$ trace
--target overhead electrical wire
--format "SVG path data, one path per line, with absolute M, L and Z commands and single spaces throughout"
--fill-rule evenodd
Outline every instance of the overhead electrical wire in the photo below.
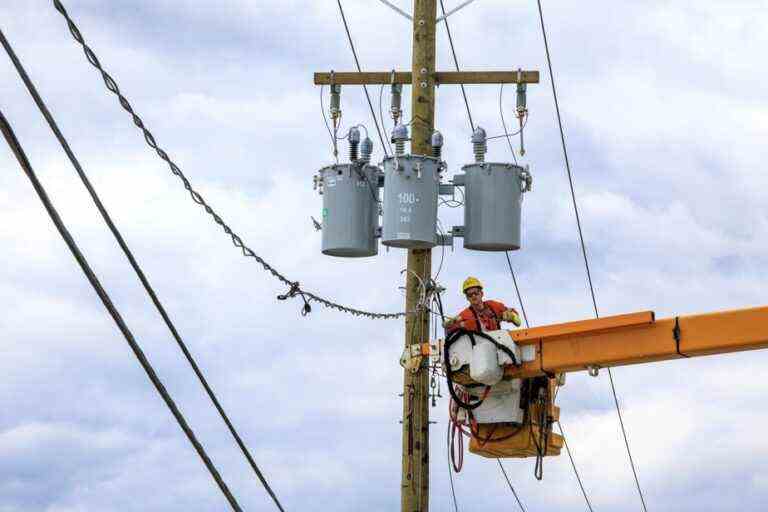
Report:
M 443 268 L 445 257 L 445 232 L 439 219 L 437 219 L 436 224 L 439 233 L 443 239 L 440 244 L 441 251 L 440 262 L 437 270 L 433 279 L 436 283 L 438 280 L 441 272 Z
M 499 111 L 502 124 L 504 131 L 504 135 L 502 136 L 506 139 L 514 161 L 517 165 L 517 157 L 510 138 L 516 134 L 521 132 L 525 125 L 525 124 L 521 127 L 519 131 L 513 134 L 509 133 L 507 125 L 504 114 L 503 105 L 503 98 L 504 84 L 501 84 L 500 88 L 499 97 Z M 525 123 L 527 123 L 527 119 L 526 117 Z
M 558 427 L 563 438 L 567 453 L 571 462 L 571 466 L 587 506 L 590 512 L 593 512 L 592 505 L 582 481 L 566 438 L 558 419 Z M 505 253 L 511 275 L 526 328 L 530 329 L 530 324 L 515 274 L 508 251 Z M 555 398 L 552 402 L 556 399 L 559 388 L 555 392 Z
M 563 438 L 564 444 L 573 470 L 576 477 L 581 490 L 586 502 L 588 509 L 593 512 L 593 508 L 591 503 L 589 499 L 578 471 L 565 434 L 559 419 L 556 422 L 560 434 Z
M 447 18 L 446 11 L 443 0 L 439 0 L 445 23 L 445 26 L 456 70 L 460 72 L 460 69 L 450 27 Z M 461 90 L 467 113 L 469 124 L 470 124 L 471 132 L 475 132 L 475 125 L 472 117 L 464 84 L 460 84 Z
M 460 67 L 450 31 L 443 0 L 440 0 L 440 5 L 443 13 L 443 17 L 448 35 L 455 67 L 457 71 L 460 71 Z M 467 96 L 463 84 L 461 86 L 468 119 L 471 129 L 474 133 L 474 124 Z M 522 508 L 522 504 L 503 467 L 499 464 L 502 472 L 510 487 L 514 496 L 521 508 Z M 466 2 L 451 12 L 454 12 L 472 2 Z M 449 391 L 452 392 L 452 384 L 449 379 Z M 520 293 L 518 288 L 517 293 L 519 298 Z M 514 285 L 517 287 L 516 280 Z
M 148 146 L 153 149 L 162 160 L 166 162 L 173 174 L 178 177 L 194 202 L 201 206 L 205 211 L 222 229 L 231 239 L 234 246 L 242 251 L 243 256 L 252 258 L 256 261 L 268 272 L 285 285 L 290 287 L 289 292 L 278 297 L 282 299 L 300 296 L 305 300 L 305 312 L 307 305 L 306 301 L 314 301 L 328 308 L 333 309 L 359 317 L 374 319 L 396 319 L 406 316 L 408 312 L 388 313 L 380 313 L 361 310 L 342 305 L 311 292 L 302 289 L 299 282 L 290 280 L 264 259 L 255 253 L 209 204 L 199 192 L 193 188 L 192 184 L 179 167 L 158 143 L 141 118 L 134 110 L 127 98 L 122 94 L 116 81 L 103 67 L 94 51 L 86 43 L 84 37 L 60 0 L 53 0 L 54 7 L 66 20 L 70 33 L 78 44 L 82 47 L 87 60 L 95 68 L 99 71 L 107 89 L 117 97 L 122 108 L 131 115 L 133 122 L 141 131 Z
M 123 318 L 94 272 L 61 218 L 43 186 L 39 180 L 12 128 L 2 112 L 0 110 L 0 129 L 25 174 L 30 181 L 45 209 L 82 271 L 120 331 L 151 382 L 161 397 L 203 462 L 233 510 L 242 512 L 241 508 L 208 455 L 143 352 Z
M 465 0 L 465 1 L 451 10 L 447 14 L 443 9 L 443 15 L 437 18 L 436 22 L 446 21 L 447 26 L 447 18 L 475 1 L 476 0 Z
M 586 246 L 581 223 L 575 192 L 570 162 L 568 154 L 554 76 L 553 69 L 541 1 L 537 0 L 538 9 L 548 68 L 561 142 L 570 189 L 572 203 L 575 215 L 584 263 L 595 316 L 599 318 L 599 312 L 587 254 Z M 647 507 L 630 447 L 626 430 L 616 390 L 611 368 L 607 368 L 609 381 L 622 434 L 638 494 L 640 498 L 643 510 L 647 512 Z
M 382 84 L 380 87 L 379 96 L 379 114 L 381 121 L 382 130 L 383 130 L 385 134 L 388 133 L 384 118 L 383 109 L 383 95 L 384 89 L 386 84 Z M 394 153 L 392 147 L 391 137 L 387 137 L 386 139 L 390 152 Z
M 508 485 L 516 500 L 518 505 L 522 512 L 527 512 L 521 501 L 516 491 L 509 478 L 505 469 L 502 464 L 500 459 L 496 459 L 501 470 L 505 478 Z
M 528 318 L 524 304 L 513 267 L 510 258 L 509 251 L 505 251 L 506 258 L 513 282 L 518 300 L 524 320 L 526 328 L 530 328 L 530 326 Z
M 413 17 L 409 14 L 387 0 L 379 0 L 380 2 L 407 19 L 412 21 Z
M 234 439 L 256 475 L 281 512 L 285 512 L 283 508 L 225 411 L 187 347 L 170 317 L 142 269 L 91 183 L 88 177 L 41 96 L 4 33 L 0 29 L 0 41 L 34 101 L 65 152 L 104 220 L 156 308 L 213 404 L 222 418 Z
M 362 72 L 362 70 L 354 43 L 341 1 L 342 0 L 337 0 L 340 13 L 347 37 L 354 59 L 358 72 Z M 376 127 L 377 131 L 385 156 L 388 156 L 387 146 L 386 146 L 374 109 L 373 104 L 367 87 L 364 83 L 363 88 L 369 107 L 372 118 Z

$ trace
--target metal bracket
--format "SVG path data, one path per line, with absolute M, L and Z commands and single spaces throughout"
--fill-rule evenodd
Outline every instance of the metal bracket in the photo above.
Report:
M 522 181 L 521 186 L 521 191 L 524 193 L 532 191 L 532 186 L 533 178 L 527 165 L 523 171 L 521 171 L 520 176 Z
M 446 184 L 439 184 L 439 190 L 438 192 L 440 196 L 454 196 L 455 186 L 454 184 L 450 183 Z
M 463 226 L 455 226 L 451 229 L 451 233 L 454 238 L 463 238 L 465 235 L 465 227 Z
M 466 176 L 465 174 L 458 174 L 453 176 L 452 182 L 454 186 L 465 186 L 465 182 Z
M 445 340 L 440 339 L 432 343 L 413 344 L 405 347 L 402 355 L 400 359 L 400 365 L 405 369 L 413 373 L 417 373 L 422 366 L 425 358 L 429 358 L 432 363 L 436 364 L 440 362 Z
M 437 245 L 440 246 L 447 246 L 453 248 L 453 236 L 450 234 L 437 234 Z
M 673 329 L 673 337 L 675 341 L 676 345 L 676 351 L 678 355 L 685 358 L 689 358 L 691 357 L 681 352 L 680 348 L 681 338 L 681 330 L 679 322 L 679 316 L 675 318 L 675 325 Z

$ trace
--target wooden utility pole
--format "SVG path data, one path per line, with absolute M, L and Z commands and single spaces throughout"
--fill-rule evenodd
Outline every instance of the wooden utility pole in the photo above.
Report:
M 429 374 L 426 359 L 417 372 L 404 371 L 401 506 L 402 512 L 428 512 L 429 502 Z M 435 101 L 435 81 L 437 0 L 415 0 L 413 14 L 412 80 L 412 114 L 411 153 L 415 155 L 431 155 L 430 139 L 434 129 Z M 406 347 L 422 343 L 429 338 L 429 315 L 427 311 L 416 310 L 420 295 L 420 282 L 425 283 L 431 276 L 431 249 L 414 249 L 408 251 L 406 279 L 406 312 L 415 312 L 405 318 L 405 341 Z

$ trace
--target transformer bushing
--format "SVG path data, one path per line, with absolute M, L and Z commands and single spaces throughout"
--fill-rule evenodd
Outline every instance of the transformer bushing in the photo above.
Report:
M 434 131 L 431 137 L 431 141 L 432 151 L 433 152 L 432 156 L 438 159 L 438 160 L 442 158 L 442 150 L 444 143 L 444 139 L 442 134 L 438 131 Z
M 410 249 L 420 249 L 431 248 L 437 245 L 437 211 L 440 176 L 440 161 L 434 157 L 415 155 L 401 155 L 384 159 L 384 186 L 382 243 L 387 246 Z
M 466 249 L 485 251 L 508 251 L 521 249 L 521 215 L 523 194 L 531 188 L 531 177 L 528 171 L 523 167 L 506 163 L 476 163 L 462 167 L 465 174 L 462 178 L 465 186 L 464 224 L 464 245 Z
M 339 164 L 328 166 L 319 171 L 319 181 L 323 197 L 322 224 L 322 252 L 327 255 L 342 257 L 364 257 L 373 256 L 378 253 L 378 244 L 376 238 L 378 223 L 378 183 L 381 172 L 377 166 L 356 164 Z

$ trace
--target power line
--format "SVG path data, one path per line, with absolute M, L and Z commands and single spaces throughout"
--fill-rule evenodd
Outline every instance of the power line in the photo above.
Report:
M 530 326 L 528 318 L 517 281 L 515 273 L 512 266 L 511 261 L 508 250 L 505 253 L 508 265 L 513 281 L 518 300 L 525 323 L 527 328 L 530 328 Z
M 537 0 L 543 37 L 544 41 L 550 79 L 560 136 L 570 188 L 572 203 L 575 214 L 584 263 L 587 275 L 595 316 L 599 317 L 598 309 L 591 274 L 581 223 L 573 182 L 571 167 L 566 144 L 556 88 L 548 43 L 541 4 L 541 0 Z
M 134 123 L 142 132 L 146 142 L 169 167 L 172 173 L 180 179 L 184 187 L 189 193 L 193 201 L 203 208 L 208 215 L 214 220 L 231 239 L 234 246 L 242 251 L 243 256 L 253 258 L 268 272 L 284 284 L 290 287 L 289 292 L 279 297 L 283 299 L 300 296 L 305 300 L 305 309 L 307 306 L 306 301 L 314 301 L 328 308 L 333 309 L 359 317 L 364 317 L 372 319 L 396 319 L 406 316 L 407 312 L 391 313 L 380 313 L 361 310 L 342 305 L 320 296 L 302 289 L 299 282 L 290 280 L 246 245 L 242 238 L 238 235 L 208 203 L 200 193 L 194 189 L 188 178 L 184 175 L 180 168 L 170 157 L 166 151 L 159 146 L 154 136 L 148 129 L 141 118 L 134 110 L 127 98 L 122 94 L 117 83 L 111 75 L 105 71 L 94 51 L 87 45 L 81 32 L 70 16 L 60 0 L 53 0 L 55 8 L 66 19 L 70 32 L 77 43 L 81 45 L 88 62 L 99 71 L 107 89 L 118 97 L 121 107 L 131 115 Z
M 407 19 L 412 21 L 413 17 L 409 14 L 387 0 L 379 0 L 381 3 L 387 6 L 399 14 Z
M 30 181 L 53 223 L 96 293 L 126 340 L 153 385 L 162 398 L 231 506 L 237 512 L 242 512 L 241 508 L 190 427 L 140 347 L 104 288 L 90 266 L 49 198 L 45 189 L 40 182 L 14 132 L 1 110 L 0 112 L 0 128 L 10 148 L 16 157 L 22 169 Z
M 548 68 L 560 135 L 572 200 L 586 273 L 588 281 L 595 317 L 599 319 L 599 314 L 594 287 L 591 275 L 588 259 L 574 187 L 572 173 L 565 138 L 554 77 L 553 70 L 543 14 L 541 0 L 537 0 L 538 9 L 547 60 Z M 608 367 L 609 380 L 622 433 L 628 457 L 643 510 L 647 512 L 647 508 L 630 447 L 615 387 L 612 371 Z
M 460 71 L 459 65 L 450 27 L 448 22 L 445 8 L 443 0 L 440 0 L 440 4 L 445 23 L 446 30 L 456 70 Z M 469 123 L 472 132 L 474 132 L 475 128 L 468 101 L 466 90 L 464 84 L 460 84 L 460 86 L 467 113 Z
M 530 327 L 529 321 L 517 280 L 508 251 L 505 254 L 519 303 L 526 327 Z M 516 164 L 517 161 L 514 150 L 509 139 L 510 135 L 508 131 L 503 112 L 503 84 L 502 84 L 499 97 L 499 108 L 506 139 L 509 144 L 510 150 Z M 571 459 L 572 465 L 589 510 L 592 511 L 591 504 L 584 488 L 572 457 Z M 460 70 L 453 44 L 449 26 L 447 19 L 445 19 L 445 24 L 447 30 L 453 53 L 454 62 L 458 72 Z M 500 467 L 515 497 L 522 508 L 520 501 L 501 463 L 499 462 Z M 464 94 L 465 106 L 466 104 L 468 118 L 474 132 L 474 127 L 466 94 Z M 439 0 L 445 17 L 445 9 L 443 4 L 443 0 Z M 460 9 L 471 2 L 467 2 L 463 5 L 459 6 Z M 462 91 L 464 91 L 463 84 Z
M 444 6 L 443 0 L 440 0 L 440 3 L 451 47 L 456 70 L 461 71 L 455 50 Z M 504 469 L 500 462 L 499 463 L 500 468 L 511 490 L 521 509 L 525 512 L 521 502 Z M 467 115 L 472 130 L 474 133 L 474 125 L 468 100 L 463 85 L 461 86 L 465 103 Z M 453 11 L 455 11 L 467 5 L 472 2 L 466 2 Z M 518 297 L 520 298 L 520 293 L 516 281 L 514 279 Z M 520 300 L 522 310 L 522 299 Z
M 593 508 L 585 490 L 584 486 L 578 471 L 576 467 L 575 462 L 569 447 L 566 436 L 559 420 L 557 420 L 558 429 L 560 434 L 563 438 L 564 443 L 571 465 L 589 510 L 593 512 Z
M 175 340 L 236 442 L 257 476 L 281 512 L 285 511 L 258 467 L 250 452 L 242 440 L 183 340 L 152 286 L 105 207 L 76 156 L 72 150 L 38 91 L 6 37 L 0 29 L 0 41 L 33 99 L 65 152 L 108 227 L 118 243 L 140 281 Z
M 361 66 L 358 57 L 344 11 L 340 0 L 337 0 L 337 2 L 348 40 L 355 62 L 358 72 L 362 72 Z M 363 89 L 367 100 L 372 118 L 376 127 L 377 131 L 385 156 L 388 156 L 387 146 L 386 146 L 374 109 L 373 104 L 366 85 L 363 85 Z
M 514 134 L 509 133 L 507 124 L 505 119 L 503 107 L 503 98 L 504 84 L 501 84 L 499 94 L 499 112 L 502 124 L 504 131 L 504 137 L 507 142 L 515 164 L 517 164 L 517 158 L 514 149 L 512 145 L 511 138 Z M 521 126 L 519 133 L 521 133 L 523 129 Z
M 592 512 L 594 511 L 584 486 L 567 442 L 567 440 L 558 419 L 558 427 L 563 438 L 564 442 L 571 464 L 574 473 L 588 508 Z M 516 292 L 518 300 L 526 327 L 526 328 L 530 328 L 530 324 L 522 298 L 516 277 L 508 251 L 506 253 L 506 258 Z
M 447 13 L 446 14 L 443 8 L 443 15 L 435 20 L 439 23 L 441 21 L 446 21 L 446 27 L 447 25 L 447 18 L 475 1 L 476 0 L 465 0 L 463 3 L 457 6 Z
M 509 487 L 515 498 L 518 504 L 518 505 L 522 512 L 527 512 L 521 501 L 504 468 L 502 464 L 500 459 L 496 459 Z

